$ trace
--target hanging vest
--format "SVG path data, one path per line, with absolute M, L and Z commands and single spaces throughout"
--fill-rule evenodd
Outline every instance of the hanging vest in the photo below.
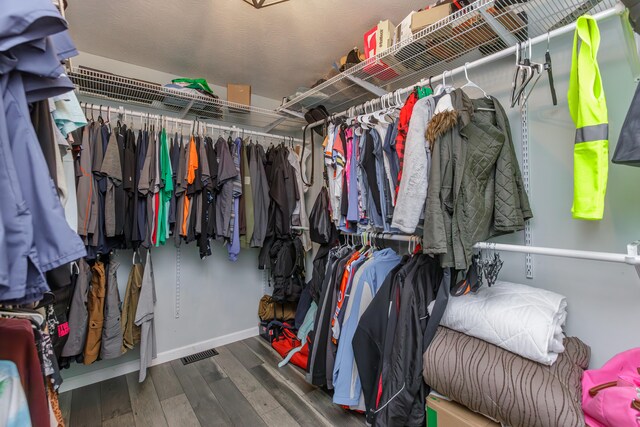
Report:
M 574 193 L 572 211 L 573 219 L 600 220 L 603 216 L 608 170 L 608 124 L 607 107 L 598 64 L 596 59 L 600 41 L 600 33 L 595 19 L 585 14 L 577 20 L 573 46 L 572 63 L 568 94 L 569 111 L 576 126 L 574 153 Z

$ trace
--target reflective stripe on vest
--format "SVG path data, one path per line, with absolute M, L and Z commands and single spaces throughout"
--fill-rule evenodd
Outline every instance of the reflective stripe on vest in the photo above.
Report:
M 606 101 L 597 60 L 597 54 L 600 42 L 600 35 L 596 21 L 590 16 L 586 15 L 579 18 L 576 23 L 568 95 L 569 110 L 576 127 L 574 150 L 574 191 L 572 211 L 573 217 L 577 219 L 598 220 L 603 218 L 608 170 L 608 119 Z

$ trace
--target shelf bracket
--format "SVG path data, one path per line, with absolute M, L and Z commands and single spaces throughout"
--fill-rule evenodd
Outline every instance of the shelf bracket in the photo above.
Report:
M 266 132 L 267 133 L 274 129 L 276 126 L 288 119 L 285 117 L 281 117 L 279 118 L 273 122 L 267 125 L 262 128 L 262 132 Z
M 193 99 L 191 99 L 187 105 L 179 112 L 178 117 L 181 119 L 183 119 L 188 113 L 192 107 L 193 105 L 195 100 Z
M 388 94 L 388 92 L 378 86 L 375 85 L 357 77 L 347 74 L 346 73 L 344 77 L 350 80 L 354 83 L 368 91 L 379 97 Z
M 301 119 L 304 119 L 304 114 L 290 110 L 285 108 L 280 107 L 275 110 L 278 112 L 282 112 Z
M 509 31 L 496 19 L 484 8 L 479 8 L 478 12 L 483 18 L 491 28 L 500 38 L 507 46 L 515 46 L 518 41 L 514 35 Z
M 640 254 L 639 255 L 640 240 L 635 240 L 637 241 L 632 242 L 627 245 L 627 253 L 629 261 L 627 262 L 632 263 L 631 260 L 636 259 L 637 259 Z M 639 277 L 640 279 L 640 265 L 637 264 L 633 264 Z

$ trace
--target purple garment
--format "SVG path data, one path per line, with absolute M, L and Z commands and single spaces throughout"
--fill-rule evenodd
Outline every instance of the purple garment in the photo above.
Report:
M 233 211 L 234 215 L 233 222 L 233 230 L 230 242 L 227 244 L 229 260 L 234 262 L 237 261 L 240 250 L 239 221 L 239 199 L 242 194 L 241 185 L 237 185 L 241 179 L 240 174 L 240 161 L 241 139 L 237 138 L 233 143 L 232 147 L 233 149 L 233 159 L 236 170 L 238 174 L 234 179 L 233 204 Z
M 234 199 L 234 213 L 235 211 L 234 220 L 234 226 L 232 238 L 228 246 L 228 252 L 229 260 L 234 262 L 237 261 L 240 250 L 239 227 L 239 196 Z

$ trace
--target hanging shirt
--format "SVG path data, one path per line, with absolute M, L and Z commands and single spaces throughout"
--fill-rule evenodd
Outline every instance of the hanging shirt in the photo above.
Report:
M 166 134 L 166 130 L 163 128 L 160 137 L 160 180 L 161 178 L 158 222 L 158 228 L 156 246 L 164 245 L 168 237 L 169 227 L 168 218 L 170 203 L 173 192 L 173 174 Z
M 198 167 L 198 160 L 195 142 L 192 134 L 188 144 L 187 151 L 187 155 L 185 175 L 185 180 L 187 185 L 193 184 L 195 177 L 195 172 Z M 190 210 L 191 198 L 187 195 L 184 200 L 183 209 L 183 215 L 181 229 L 181 234 L 186 237 L 187 233 L 187 227 Z

